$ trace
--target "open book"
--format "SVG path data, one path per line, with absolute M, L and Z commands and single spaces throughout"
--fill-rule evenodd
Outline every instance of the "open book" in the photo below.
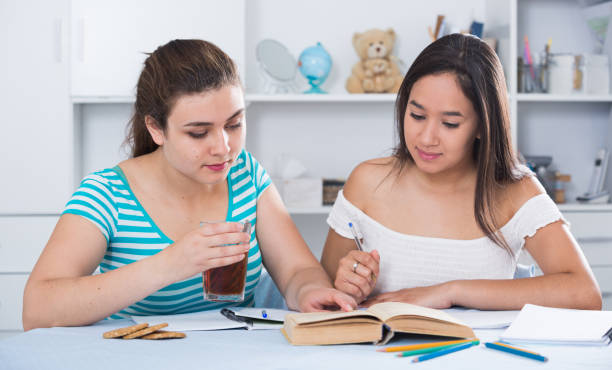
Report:
M 296 345 L 316 345 L 369 342 L 384 344 L 397 332 L 464 338 L 471 338 L 475 336 L 471 328 L 443 311 L 423 307 L 405 303 L 391 302 L 386 302 L 373 305 L 366 310 L 360 310 L 348 312 L 303 313 L 291 313 L 286 316 L 282 332 L 290 343 Z

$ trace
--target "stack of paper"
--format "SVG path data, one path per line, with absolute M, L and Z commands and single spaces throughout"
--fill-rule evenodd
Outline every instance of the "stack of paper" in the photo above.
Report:
M 502 334 L 501 339 L 508 342 L 525 343 L 559 344 L 576 345 L 608 345 L 612 338 L 612 311 L 600 311 L 565 309 L 544 307 L 535 305 L 526 304 L 517 317 L 506 331 Z

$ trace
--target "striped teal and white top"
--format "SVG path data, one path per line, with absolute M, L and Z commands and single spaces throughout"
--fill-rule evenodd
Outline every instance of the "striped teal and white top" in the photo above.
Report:
M 75 193 L 67 204 L 63 214 L 74 214 L 82 216 L 94 223 L 99 229 L 107 240 L 107 250 L 99 266 L 102 274 L 155 254 L 173 243 L 157 226 L 135 196 L 120 168 L 116 166 L 111 169 L 107 169 L 93 173 L 84 178 Z M 262 259 L 256 236 L 256 207 L 260 194 L 272 183 L 267 173 L 251 154 L 243 150 L 230 171 L 227 178 L 229 199 L 228 212 L 225 220 L 235 222 L 249 220 L 252 225 L 244 301 L 240 303 L 225 303 L 205 301 L 203 297 L 203 284 L 202 273 L 174 283 L 109 317 L 115 319 L 135 315 L 153 315 L 186 313 L 220 308 L 226 306 L 252 306 L 254 302 L 254 290 L 259 280 L 262 266 Z

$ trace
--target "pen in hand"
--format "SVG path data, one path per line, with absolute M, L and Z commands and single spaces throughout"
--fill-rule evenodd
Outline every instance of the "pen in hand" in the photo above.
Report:
M 360 241 L 358 236 L 356 232 L 352 222 L 348 222 L 350 223 L 348 224 L 354 239 L 357 247 L 359 251 L 363 251 L 363 248 Z
M 358 250 L 364 252 L 361 242 L 355 229 L 355 225 L 351 222 L 349 222 L 348 225 L 351 231 L 354 240 Z M 371 278 L 374 283 L 376 282 L 376 276 L 373 271 L 371 274 Z

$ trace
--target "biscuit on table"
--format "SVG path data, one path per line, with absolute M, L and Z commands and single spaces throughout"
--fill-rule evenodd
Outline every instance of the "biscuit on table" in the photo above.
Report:
M 123 335 L 122 339 L 131 339 L 138 338 L 143 336 L 154 332 L 164 327 L 168 326 L 168 324 L 166 323 L 162 323 L 157 325 L 151 326 L 124 336 Z
M 103 338 L 107 339 L 114 338 L 122 337 L 129 334 L 133 333 L 148 327 L 148 323 L 143 323 L 139 324 L 126 327 L 116 329 L 106 332 L 103 334 Z
M 186 337 L 186 334 L 181 332 L 159 330 L 155 332 L 138 338 L 139 339 L 147 339 L 151 340 L 164 339 L 169 339 L 182 338 Z

